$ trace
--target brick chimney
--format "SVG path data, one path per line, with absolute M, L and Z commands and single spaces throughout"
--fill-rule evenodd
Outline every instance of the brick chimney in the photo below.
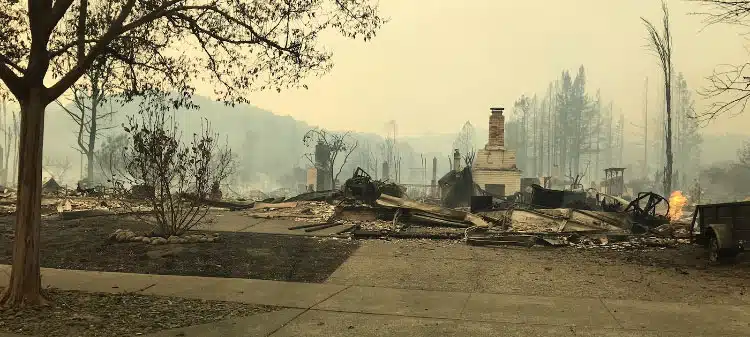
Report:
M 489 140 L 487 146 L 490 148 L 495 148 L 495 149 L 504 147 L 504 118 L 503 114 L 504 108 L 499 107 L 497 108 L 491 108 L 491 114 L 489 120 Z

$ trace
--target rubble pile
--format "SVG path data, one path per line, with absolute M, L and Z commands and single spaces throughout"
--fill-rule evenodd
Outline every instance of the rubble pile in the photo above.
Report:
M 681 219 L 659 226 L 653 229 L 652 232 L 657 235 L 663 237 L 670 237 L 686 239 L 691 237 L 690 230 L 692 223 L 692 217 L 686 217 Z
M 673 248 L 679 245 L 688 244 L 692 242 L 688 239 L 669 238 L 653 236 L 632 236 L 625 238 L 617 238 L 613 239 L 607 236 L 599 237 L 585 237 L 568 237 L 564 239 L 570 246 L 581 249 L 608 249 L 618 251 L 655 248 L 660 249 Z
M 288 230 L 303 230 L 308 233 L 330 228 L 328 235 L 345 235 L 355 238 L 441 238 L 448 239 L 463 238 L 467 244 L 496 245 L 516 244 L 523 245 L 572 246 L 578 248 L 638 249 L 645 247 L 665 247 L 685 243 L 684 238 L 689 237 L 689 220 L 668 218 L 666 214 L 669 208 L 664 205 L 667 200 L 655 193 L 640 193 L 634 202 L 628 203 L 620 198 L 592 191 L 581 193 L 565 193 L 538 187 L 532 191 L 540 191 L 536 198 L 528 198 L 548 206 L 526 204 L 510 199 L 483 203 L 484 210 L 473 205 L 449 208 L 434 202 L 427 203 L 409 199 L 407 195 L 394 196 L 384 189 L 363 170 L 359 169 L 343 186 L 342 191 L 308 192 L 295 197 L 274 199 L 256 203 L 252 209 L 245 211 L 246 216 L 265 218 L 289 218 L 306 224 L 290 226 Z
M 315 222 L 324 222 L 331 218 L 335 211 L 335 206 L 325 202 L 315 201 L 301 201 L 297 202 L 265 203 L 255 203 L 253 208 L 243 212 L 244 215 L 259 218 L 291 218 L 296 221 Z

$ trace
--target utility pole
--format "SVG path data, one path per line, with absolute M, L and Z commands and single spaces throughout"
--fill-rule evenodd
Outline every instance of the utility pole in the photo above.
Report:
M 648 141 L 648 76 L 645 80 L 644 99 L 644 154 L 643 177 L 646 178 L 648 177 L 648 146 L 649 148 Z
M 595 173 L 593 176 L 595 181 L 599 184 L 600 158 L 600 153 L 601 149 L 600 147 L 601 139 L 602 119 L 603 121 L 602 114 L 601 104 L 599 104 L 599 111 L 597 112 L 596 137 L 596 154 Z
M 625 145 L 624 141 L 625 137 L 624 135 L 625 131 L 625 122 L 624 113 L 622 112 L 622 108 L 620 108 L 620 119 L 619 123 L 620 125 L 619 136 L 620 138 L 619 143 L 620 141 L 619 148 L 619 157 L 618 166 L 623 167 L 624 165 L 624 149 Z
M 614 117 L 613 102 L 610 102 L 609 106 L 608 117 L 608 125 L 609 123 L 608 130 L 609 128 L 608 145 L 607 168 L 613 167 L 613 162 L 614 152 L 613 145 L 614 147 L 613 131 Z

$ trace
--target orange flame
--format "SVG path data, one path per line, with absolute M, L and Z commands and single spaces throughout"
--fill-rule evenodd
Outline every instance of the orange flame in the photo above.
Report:
M 670 208 L 669 210 L 668 217 L 671 221 L 679 220 L 682 216 L 682 211 L 683 207 L 687 204 L 687 198 L 683 195 L 681 191 L 678 190 L 671 193 L 671 194 L 668 200 Z

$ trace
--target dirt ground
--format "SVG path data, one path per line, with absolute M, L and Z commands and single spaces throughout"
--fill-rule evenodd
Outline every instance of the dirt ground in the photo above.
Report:
M 221 232 L 219 242 L 205 243 L 162 245 L 151 245 L 140 243 L 115 243 L 106 239 L 117 228 L 130 229 L 137 232 L 147 232 L 150 227 L 133 219 L 110 216 L 63 221 L 59 220 L 43 221 L 41 236 L 41 267 L 102 271 L 217 277 L 229 277 L 316 283 L 324 281 L 359 245 L 350 240 L 319 239 L 308 237 L 247 233 Z M 12 255 L 13 218 L 0 218 L 0 263 L 9 265 Z
M 750 304 L 750 254 L 743 255 L 732 265 L 708 265 L 702 247 L 685 244 L 674 248 L 649 248 L 625 251 L 615 251 L 605 248 L 582 249 L 571 247 L 473 247 L 457 241 L 403 240 L 368 240 L 362 242 L 359 250 L 329 278 L 328 282 L 336 284 L 428 290 L 492 293 L 531 296 L 596 298 L 715 304 Z
M 0 332 L 51 337 L 63 337 L 74 336 L 85 337 L 130 336 L 145 334 L 158 331 L 213 322 L 236 317 L 244 317 L 259 313 L 277 310 L 275 307 L 261 306 L 238 303 L 140 295 L 126 293 L 114 294 L 89 293 L 48 289 L 45 294 L 53 301 L 49 306 L 43 307 L 12 309 L 14 308 L 0 308 Z

